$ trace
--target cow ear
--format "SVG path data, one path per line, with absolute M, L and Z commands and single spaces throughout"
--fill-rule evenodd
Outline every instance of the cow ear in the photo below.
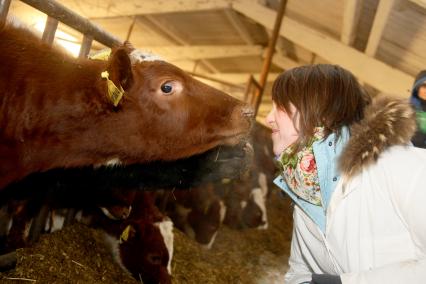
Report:
M 123 231 L 120 236 L 119 243 L 121 244 L 127 242 L 135 237 L 136 233 L 136 232 L 135 228 L 131 225 L 129 224 Z
M 108 69 L 109 77 L 119 89 L 120 85 L 126 92 L 133 84 L 133 77 L 131 65 L 131 61 L 129 55 L 129 51 L 126 46 L 122 46 L 112 51 L 109 60 L 108 65 Z

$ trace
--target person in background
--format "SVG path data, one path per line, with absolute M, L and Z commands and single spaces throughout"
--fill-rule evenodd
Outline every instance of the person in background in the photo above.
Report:
M 417 123 L 418 129 L 412 139 L 412 143 L 417 147 L 426 148 L 426 70 L 422 70 L 424 71 L 419 72 L 416 78 L 412 89 L 411 102 L 416 111 Z
M 291 197 L 295 204 L 293 216 L 294 223 L 288 271 L 284 279 L 286 284 L 301 283 L 425 283 L 426 279 L 426 191 L 424 184 L 426 173 L 426 150 L 412 146 L 410 140 L 415 131 L 416 125 L 414 112 L 408 101 L 379 97 L 372 99 L 367 95 L 352 74 L 339 66 L 323 64 L 298 67 L 282 73 L 274 82 L 272 93 L 273 107 L 266 119 L 272 130 L 273 147 L 281 172 L 274 182 Z

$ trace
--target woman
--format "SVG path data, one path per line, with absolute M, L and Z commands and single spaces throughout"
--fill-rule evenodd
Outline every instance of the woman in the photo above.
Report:
M 281 174 L 275 181 L 294 201 L 294 225 L 289 266 L 284 283 L 426 283 L 426 190 L 423 179 L 426 174 L 426 150 L 411 146 L 409 141 L 415 130 L 415 117 L 408 101 L 394 100 L 385 97 L 372 100 L 368 97 L 350 72 L 333 65 L 314 65 L 295 68 L 285 72 L 276 79 L 272 90 L 273 108 L 267 117 L 267 123 L 271 126 L 274 152 L 281 167 Z

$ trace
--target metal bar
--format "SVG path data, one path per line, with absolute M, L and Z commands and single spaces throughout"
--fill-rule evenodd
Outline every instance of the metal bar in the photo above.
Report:
M 52 45 L 54 40 L 55 35 L 58 25 L 58 20 L 49 16 L 47 17 L 45 28 L 42 36 L 42 40 L 50 45 Z
M 3 26 L 6 20 L 10 5 L 11 1 L 12 0 L 0 0 L 0 26 Z
M 46 0 L 42 1 L 38 0 L 20 0 L 23 2 L 41 11 L 51 17 L 56 19 L 61 22 L 79 31 L 83 34 L 92 36 L 94 40 L 95 40 L 109 47 L 121 45 L 123 41 L 113 36 L 91 22 L 87 19 L 81 16 L 57 2 L 53 0 Z
M 88 55 L 90 51 L 93 39 L 92 37 L 88 35 L 84 35 L 80 49 L 79 54 L 79 58 L 86 58 Z
M 134 26 L 136 22 L 136 16 L 133 16 L 133 19 L 131 25 L 130 25 L 127 33 L 126 40 L 124 41 L 129 41 L 131 35 L 133 31 Z
M 253 75 L 250 75 L 247 82 L 243 100 L 246 103 L 248 103 L 249 100 L 249 96 L 251 92 L 252 86 Z M 251 96 L 250 99 L 251 101 Z
M 74 222 L 75 216 L 77 212 L 78 211 L 74 208 L 68 208 L 66 211 L 65 219 L 64 220 L 63 227 L 69 226 L 70 225 Z
M 38 241 L 39 238 L 45 226 L 48 217 L 49 209 L 48 205 L 44 204 L 40 209 L 40 210 L 35 218 L 33 219 L 28 236 L 28 241 L 32 244 Z
M 269 43 L 265 59 L 264 60 L 260 77 L 259 82 L 260 88 L 255 94 L 254 99 L 254 103 L 255 117 L 257 114 L 258 110 L 262 97 L 264 88 L 267 81 L 267 78 L 269 71 L 273 55 L 275 51 L 275 47 L 280 30 L 282 21 L 286 8 L 287 0 L 281 0 L 279 9 L 276 16 L 274 27 Z
M 12 252 L 6 254 L 0 255 L 0 271 L 6 271 L 14 268 L 15 267 L 17 262 L 17 258 L 16 251 L 12 251 Z

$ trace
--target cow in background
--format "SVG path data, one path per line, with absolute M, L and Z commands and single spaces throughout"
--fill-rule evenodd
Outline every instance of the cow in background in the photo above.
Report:
M 204 152 L 219 145 L 236 145 L 247 136 L 254 112 L 241 102 L 196 80 L 178 68 L 163 61 L 139 61 L 131 62 L 132 50 L 125 46 L 114 48 L 108 61 L 81 59 L 75 59 L 43 43 L 30 32 L 7 23 L 0 30 L 0 142 L 0 189 L 32 173 L 47 171 L 51 169 L 109 165 L 128 165 L 160 160 L 170 161 Z
M 273 182 L 275 171 L 275 167 L 272 149 L 272 142 L 270 138 L 270 130 L 259 123 L 255 123 L 251 136 L 251 142 L 254 149 L 254 156 L 250 170 L 239 179 L 232 180 L 224 180 L 220 183 L 215 183 L 215 192 L 223 199 L 227 209 L 224 224 L 236 229 L 251 228 L 265 229 L 268 227 L 267 214 L 267 202 L 269 190 L 273 186 Z
M 10 210 L 6 211 L 2 208 L 0 212 L 5 219 L 2 235 L 6 241 L 2 248 L 5 252 L 21 247 L 25 247 L 29 243 L 28 236 L 28 226 L 33 220 L 37 207 L 45 206 L 49 207 L 49 217 L 44 227 L 45 232 L 53 232 L 61 229 L 65 218 L 66 210 L 71 203 L 78 211 L 77 220 L 91 227 L 100 229 L 105 232 L 105 240 L 109 246 L 115 259 L 122 268 L 138 280 L 142 279 L 144 283 L 171 283 L 171 263 L 173 255 L 173 224 L 169 218 L 160 212 L 154 203 L 153 192 L 133 191 L 119 189 L 109 192 L 105 192 L 98 200 L 95 193 L 88 192 L 76 199 L 72 193 L 52 191 L 47 192 L 47 198 L 37 199 L 10 199 L 5 207 Z M 47 200 L 50 204 L 41 204 Z M 96 202 L 97 206 L 93 206 Z
M 223 222 L 225 216 L 226 210 L 224 203 L 219 197 L 215 195 L 213 183 L 207 183 L 202 185 L 185 190 L 177 190 L 172 192 L 166 191 L 162 196 L 166 195 L 167 201 L 165 212 L 173 221 L 174 225 L 188 236 L 196 241 L 208 249 L 212 247 L 218 231 Z
M 111 248 L 117 262 L 137 280 L 142 279 L 143 283 L 150 284 L 167 284 L 171 283 L 171 263 L 173 255 L 173 223 L 169 218 L 161 213 L 154 203 L 154 192 L 148 192 L 138 191 L 136 192 L 129 192 L 129 196 L 128 200 L 132 199 L 130 216 L 123 220 L 114 220 L 103 214 L 99 214 L 100 211 L 91 214 L 85 213 L 83 218 L 90 226 L 100 228 L 106 232 L 107 236 L 106 238 Z M 102 212 L 111 212 L 112 208 L 117 209 L 121 205 L 115 205 L 111 205 L 103 208 Z

